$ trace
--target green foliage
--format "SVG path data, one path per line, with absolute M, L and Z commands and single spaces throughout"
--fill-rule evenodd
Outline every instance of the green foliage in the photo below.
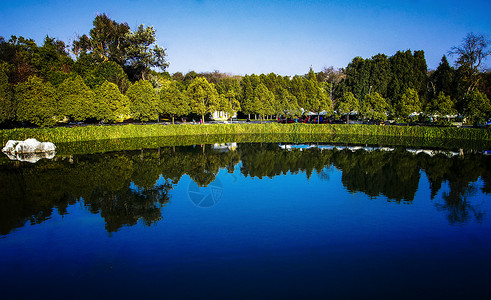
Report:
M 17 120 L 31 123 L 41 127 L 48 126 L 52 126 L 56 124 L 55 116 L 58 114 L 58 104 L 56 100 L 56 92 L 54 87 L 49 82 L 47 83 L 43 82 L 39 77 L 33 76 L 29 78 L 27 82 L 17 84 L 15 87 L 15 100 L 17 107 Z
M 349 115 L 360 110 L 360 107 L 359 102 L 351 92 L 345 92 L 340 100 L 337 104 L 337 112 L 340 114 L 346 114 L 347 116 L 347 123 L 349 123 Z
M 61 84 L 57 87 L 57 93 L 59 109 L 59 113 L 61 117 L 65 116 L 75 121 L 85 121 L 86 119 L 98 117 L 97 115 L 94 92 L 88 87 L 80 76 L 76 76 L 75 78 L 68 78 Z
M 479 91 L 475 90 L 466 96 L 464 100 L 465 104 L 465 116 L 469 118 L 472 123 L 478 123 L 485 124 L 491 116 L 491 105 L 490 101 L 485 94 L 479 92 Z
M 130 86 L 126 93 L 130 103 L 130 111 L 133 119 L 143 121 L 154 121 L 158 120 L 158 97 L 153 88 L 152 84 L 147 81 L 141 80 Z
M 125 35 L 130 32 L 129 27 L 126 23 L 118 23 L 112 20 L 105 14 L 101 14 L 96 16 L 93 22 L 93 27 L 90 31 L 90 36 L 83 35 L 73 42 L 72 50 L 77 57 L 85 54 L 89 54 L 100 63 L 108 61 L 113 61 L 122 66 L 125 61 L 125 53 L 124 49 L 125 43 Z
M 360 109 L 361 114 L 369 119 L 383 121 L 387 120 L 388 113 L 389 109 L 389 106 L 384 98 L 378 93 L 374 92 L 375 93 L 365 95 L 365 97 Z
M 141 24 L 135 32 L 130 32 L 124 36 L 128 46 L 125 51 L 126 65 L 130 67 L 135 74 L 136 78 L 147 79 L 147 75 L 151 67 L 156 67 L 164 71 L 168 65 L 165 59 L 166 54 L 165 49 L 157 45 L 153 45 L 156 40 L 155 31 L 153 26 L 144 28 Z
M 255 112 L 261 116 L 261 123 L 264 118 L 264 116 L 276 113 L 275 112 L 274 107 L 274 96 L 272 92 L 268 90 L 266 86 L 262 83 L 258 85 L 258 86 L 255 92 L 254 102 Z
M 409 88 L 402 96 L 400 101 L 394 106 L 396 116 L 406 121 L 409 120 L 409 116 L 413 113 L 417 113 L 421 112 L 421 105 L 417 91 Z
M 92 141 L 96 144 L 97 148 L 106 151 L 129 149 L 137 149 L 167 145 L 191 145 L 206 142 L 212 143 L 221 142 L 271 142 L 275 141 L 310 142 L 314 141 L 327 142 L 416 146 L 455 148 L 462 148 L 464 143 L 474 148 L 484 150 L 491 146 L 491 131 L 486 129 L 445 127 L 399 126 L 352 125 L 348 126 L 341 124 L 280 124 L 276 123 L 260 124 L 252 124 L 212 124 L 205 126 L 181 125 L 171 125 L 163 126 L 159 124 L 143 125 L 97 126 L 41 128 L 20 128 L 5 130 L 0 130 L 0 143 L 5 144 L 9 139 L 22 140 L 29 138 L 35 138 L 41 141 L 50 141 L 56 144 L 63 143 Z M 70 148 L 70 152 L 83 153 L 94 153 L 84 146 L 79 145 L 74 148 Z M 124 139 L 137 139 L 130 143 Z
M 195 113 L 202 116 L 203 123 L 206 114 L 212 113 L 220 109 L 220 101 L 219 96 L 213 84 L 211 84 L 203 77 L 197 77 L 192 81 L 188 87 L 186 92 L 190 102 L 191 112 Z
M 174 116 L 182 116 L 187 114 L 191 111 L 188 103 L 188 99 L 186 94 L 180 90 L 179 84 L 175 81 L 166 81 L 161 88 L 159 94 L 160 99 L 159 104 L 159 108 L 161 113 L 167 114 L 171 115 L 172 119 L 172 123 L 174 124 Z
M 102 85 L 95 90 L 95 101 L 97 105 L 97 114 L 96 112 L 97 119 L 104 121 L 106 123 L 111 123 L 122 122 L 129 117 L 130 113 L 129 105 L 130 106 L 128 98 L 120 92 L 117 86 L 113 83 L 105 81 Z
M 445 95 L 444 92 L 440 92 L 437 98 L 432 99 L 428 104 L 426 110 L 428 113 L 441 116 L 453 115 L 457 113 L 457 112 L 454 108 L 454 104 L 450 97 Z
M 0 67 L 0 124 L 8 120 L 14 120 L 15 116 L 14 111 L 12 99 L 12 92 L 9 84 L 7 75 L 4 71 L 1 64 Z

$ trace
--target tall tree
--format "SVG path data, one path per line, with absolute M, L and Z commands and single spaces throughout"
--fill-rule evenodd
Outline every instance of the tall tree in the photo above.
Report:
M 96 16 L 93 22 L 93 27 L 90 31 L 90 36 L 83 35 L 73 42 L 72 51 L 78 58 L 82 54 L 91 53 L 96 60 L 100 62 L 113 61 L 123 66 L 126 60 L 125 55 L 126 39 L 126 35 L 130 32 L 130 28 L 127 23 L 117 23 L 116 21 L 112 20 L 105 14 L 101 14 Z
M 125 38 L 128 45 L 125 52 L 126 64 L 130 71 L 134 74 L 135 78 L 146 80 L 151 67 L 157 68 L 164 71 L 169 65 L 165 58 L 166 54 L 165 49 L 155 44 L 156 38 L 156 32 L 153 26 L 147 27 L 140 25 L 136 31 L 126 34 Z
M 485 124 L 491 115 L 491 104 L 489 100 L 486 95 L 476 90 L 475 90 L 465 96 L 464 103 L 465 103 L 464 112 L 465 116 L 469 118 L 472 123 L 480 123 Z
M 101 120 L 107 123 L 111 123 L 122 122 L 130 116 L 130 104 L 128 98 L 124 95 L 123 95 L 115 84 L 111 82 L 106 81 L 95 90 L 96 107 L 97 111 L 96 115 L 97 119 Z
M 475 34 L 471 32 L 467 35 L 459 46 L 452 47 L 448 54 L 457 56 L 456 64 L 461 74 L 461 78 L 465 85 L 464 93 L 466 95 L 472 92 L 477 86 L 479 79 L 479 72 L 482 71 L 486 58 L 491 54 L 491 50 L 489 47 L 490 42 L 487 38 L 480 34 Z
M 254 104 L 255 112 L 260 115 L 261 123 L 263 122 L 264 116 L 274 114 L 274 94 L 262 83 L 260 83 L 257 88 L 255 92 L 254 100 Z
M 383 121 L 387 120 L 388 113 L 389 109 L 389 106 L 385 99 L 377 92 L 365 95 L 364 100 L 360 108 L 362 115 L 370 119 L 374 120 Z
M 410 115 L 414 113 L 418 113 L 422 111 L 422 107 L 417 91 L 409 88 L 402 96 L 400 101 L 394 107 L 396 115 L 397 116 L 406 121 L 408 121 Z
M 203 77 L 196 77 L 190 84 L 187 89 L 187 95 L 190 101 L 191 111 L 201 116 L 204 125 L 205 119 L 205 115 L 217 111 L 220 107 L 220 101 L 219 96 L 213 84 L 211 84 Z
M 80 75 L 73 78 L 68 78 L 61 83 L 57 88 L 58 103 L 60 110 L 59 112 L 61 116 L 65 116 L 70 118 L 75 121 L 84 121 L 87 119 L 96 117 L 96 113 L 95 96 L 93 92 L 84 82 Z
M 445 94 L 442 90 L 438 95 L 438 97 L 434 98 L 427 104 L 426 108 L 426 112 L 430 113 L 431 114 L 440 116 L 442 116 L 440 117 L 453 115 L 458 112 L 456 110 L 454 107 L 454 104 L 450 96 L 445 95 Z
M 186 93 L 182 92 L 180 89 L 179 83 L 173 80 L 165 82 L 161 89 L 159 93 L 160 99 L 159 105 L 162 113 L 171 115 L 172 121 L 173 125 L 175 116 L 182 116 L 188 114 L 190 111 L 190 107 L 188 103 L 188 99 Z
M 20 83 L 15 86 L 15 101 L 17 105 L 17 117 L 19 121 L 28 122 L 42 127 L 55 125 L 57 121 L 55 117 L 58 113 L 58 104 L 56 100 L 56 92 L 54 87 L 49 82 L 45 83 L 38 77 L 32 76 L 26 82 Z
M 353 93 L 349 92 L 345 92 L 340 100 L 337 104 L 337 112 L 341 114 L 346 114 L 347 116 L 347 124 L 349 124 L 349 117 L 351 113 L 358 112 L 360 108 L 359 102 L 356 98 Z
M 12 93 L 11 88 L 8 81 L 8 77 L 6 73 L 3 69 L 3 65 L 0 64 L 0 123 L 10 120 L 14 120 L 15 116 L 12 98 Z
M 455 90 L 454 87 L 454 75 L 455 71 L 449 64 L 447 59 L 445 55 L 442 58 L 440 63 L 436 70 L 430 75 L 429 79 L 431 98 L 435 98 L 442 92 L 447 95 L 454 95 Z
M 158 97 L 151 83 L 143 80 L 139 80 L 134 84 L 129 87 L 126 93 L 130 103 L 130 110 L 131 114 L 134 119 L 139 120 L 143 122 L 150 121 L 154 121 L 158 120 L 159 113 L 158 112 Z

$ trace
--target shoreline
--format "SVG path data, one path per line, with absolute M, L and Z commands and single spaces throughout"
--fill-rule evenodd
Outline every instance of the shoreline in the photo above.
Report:
M 88 148 L 81 152 L 98 152 L 158 147 L 162 146 L 238 142 L 282 142 L 301 143 L 310 142 L 364 144 L 382 144 L 404 146 L 421 146 L 439 148 L 464 148 L 486 150 L 491 147 L 491 130 L 474 128 L 436 127 L 408 126 L 387 126 L 346 124 L 289 124 L 268 123 L 264 124 L 216 124 L 194 125 L 167 125 L 159 124 L 137 125 L 132 124 L 122 125 L 91 125 L 79 127 L 33 128 L 23 128 L 0 130 L 0 138 L 3 146 L 9 140 L 24 140 L 28 138 L 34 138 L 42 142 L 53 142 L 61 152 L 66 152 L 70 149 Z M 80 143 L 85 144 L 81 148 Z

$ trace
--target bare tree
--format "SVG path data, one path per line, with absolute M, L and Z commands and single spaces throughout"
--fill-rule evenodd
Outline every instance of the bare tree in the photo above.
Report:
M 479 34 L 475 34 L 471 32 L 465 37 L 460 45 L 452 47 L 448 53 L 453 56 L 457 56 L 457 59 L 455 63 L 458 68 L 467 71 L 469 75 L 468 76 L 469 84 L 466 93 L 471 92 L 476 86 L 479 80 L 479 73 L 484 70 L 484 61 L 491 53 L 491 49 L 488 48 L 490 41 L 483 35 Z

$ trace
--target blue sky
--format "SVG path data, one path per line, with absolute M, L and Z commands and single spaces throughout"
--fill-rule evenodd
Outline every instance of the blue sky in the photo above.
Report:
M 481 33 L 491 37 L 491 1 L 440 1 L 411 0 L 403 1 L 357 1 L 353 0 L 337 1 L 251 1 L 247 0 L 239 1 L 184 0 L 180 1 L 104 0 L 65 1 L 1 0 L 0 17 L 0 35 L 7 39 L 12 35 L 34 38 L 41 45 L 46 34 L 70 43 L 79 35 L 90 32 L 94 17 L 99 13 L 105 13 L 114 20 L 128 23 L 133 30 L 140 24 L 151 25 L 157 30 L 157 43 L 167 49 L 170 73 L 192 71 L 203 72 L 217 70 L 239 75 L 275 72 L 282 75 L 306 74 L 311 65 L 318 72 L 325 66 L 344 67 L 356 56 L 368 58 L 378 53 L 384 53 L 390 56 L 399 50 L 424 50 L 429 68 L 436 68 L 442 56 L 454 45 L 458 45 L 469 32 Z

